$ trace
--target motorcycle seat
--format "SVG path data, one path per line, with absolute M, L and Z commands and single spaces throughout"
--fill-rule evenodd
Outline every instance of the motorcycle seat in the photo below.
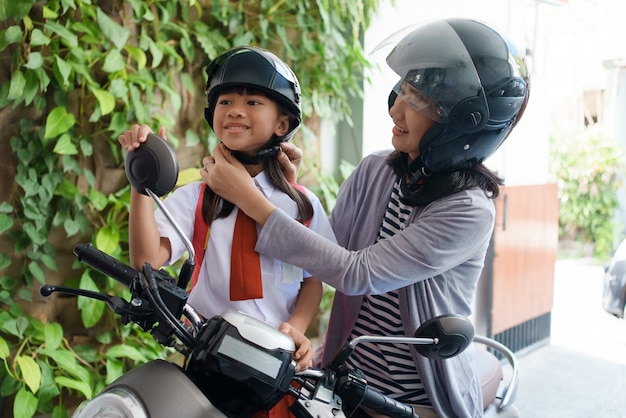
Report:
M 483 401 L 483 409 L 485 409 L 496 400 L 498 388 L 503 378 L 503 371 L 500 361 L 491 353 L 487 350 L 477 348 L 475 357 L 476 359 L 476 364 L 481 384 Z

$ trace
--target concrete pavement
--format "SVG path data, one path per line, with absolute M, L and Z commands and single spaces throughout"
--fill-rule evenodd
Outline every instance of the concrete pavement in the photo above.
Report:
M 615 318 L 603 311 L 601 305 L 603 265 L 591 259 L 558 260 L 555 267 L 555 295 L 552 316 L 552 331 L 549 343 L 528 350 L 517 355 L 520 365 L 520 383 L 515 404 L 523 418 L 589 418 L 626 418 L 626 321 Z

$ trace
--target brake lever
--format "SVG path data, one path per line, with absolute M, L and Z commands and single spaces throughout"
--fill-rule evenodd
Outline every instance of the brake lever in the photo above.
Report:
M 57 286 L 45 284 L 40 289 L 40 294 L 45 297 L 49 296 L 54 292 L 59 292 L 78 296 L 82 296 L 102 301 L 106 303 L 114 312 L 122 317 L 122 321 L 125 325 L 132 318 L 142 318 L 149 317 L 153 314 L 153 309 L 142 309 L 143 304 L 139 301 L 139 304 L 134 298 L 132 303 L 127 302 L 120 297 L 108 295 L 83 289 L 71 288 L 63 286 Z

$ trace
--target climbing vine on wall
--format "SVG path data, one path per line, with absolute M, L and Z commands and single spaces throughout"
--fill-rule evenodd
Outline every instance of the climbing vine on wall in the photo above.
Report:
M 120 1 L 60 0 L 44 1 L 0 1 L 0 145 L 6 165 L 14 176 L 0 188 L 0 241 L 11 249 L 0 254 L 0 358 L 5 364 L 0 370 L 0 394 L 14 417 L 30 417 L 38 413 L 50 413 L 54 417 L 66 417 L 68 402 L 90 396 L 134 364 L 167 355 L 146 335 L 130 328 L 121 329 L 108 316 L 101 302 L 80 298 L 78 304 L 82 323 L 93 344 L 79 344 L 64 326 L 39 315 L 28 315 L 25 309 L 32 305 L 34 290 L 59 270 L 59 253 L 81 239 L 114 256 L 126 261 L 128 192 L 117 136 L 134 122 L 168 127 L 168 137 L 179 150 L 198 148 L 202 154 L 211 148 L 210 133 L 204 121 L 204 66 L 221 52 L 239 44 L 257 45 L 273 51 L 291 65 L 302 83 L 305 116 L 338 120 L 350 118 L 348 96 L 362 93 L 362 70 L 366 64 L 360 38 L 379 2 L 374 0 L 215 0 L 140 0 Z M 78 268 L 66 282 L 82 288 L 127 296 L 126 291 L 96 272 Z M 120 349 L 101 350 L 97 343 Z

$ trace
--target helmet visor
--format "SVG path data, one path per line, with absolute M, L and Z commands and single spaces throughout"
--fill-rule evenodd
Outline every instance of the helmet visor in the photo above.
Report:
M 447 123 L 455 105 L 465 99 L 484 95 L 479 77 L 468 51 L 454 29 L 445 21 L 438 21 L 426 25 L 414 26 L 402 30 L 383 41 L 375 50 L 380 49 L 383 45 L 396 44 L 385 60 L 391 69 L 399 75 L 402 81 L 396 91 L 399 97 L 417 111 L 423 111 L 432 119 L 441 123 Z

